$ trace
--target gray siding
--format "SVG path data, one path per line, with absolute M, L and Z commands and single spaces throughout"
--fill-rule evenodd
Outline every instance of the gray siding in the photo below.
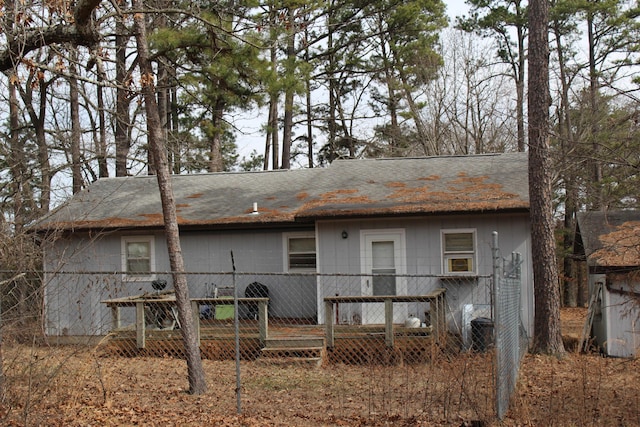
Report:
M 478 275 L 490 275 L 492 271 L 491 244 L 493 231 L 498 231 L 502 256 L 508 258 L 512 252 L 520 252 L 525 262 L 523 269 L 523 321 L 530 334 L 533 330 L 533 295 L 528 216 L 524 214 L 497 215 L 460 215 L 371 220 L 320 221 L 317 225 L 318 272 L 325 274 L 345 274 L 344 278 L 295 274 L 274 274 L 284 272 L 283 234 L 289 230 L 205 232 L 184 232 L 181 237 L 191 296 L 197 297 L 210 295 L 213 284 L 219 287 L 230 287 L 233 283 L 231 255 L 233 250 L 236 270 L 236 284 L 241 297 L 246 286 L 255 280 L 264 284 L 270 289 L 270 315 L 276 317 L 316 318 L 320 323 L 324 322 L 323 297 L 332 295 L 359 295 L 362 283 L 357 275 L 361 274 L 360 230 L 404 229 L 406 241 L 406 274 L 431 277 L 406 280 L 408 294 L 423 294 L 440 287 L 446 287 L 448 303 L 453 308 L 452 324 L 460 325 L 462 308 L 469 304 L 487 304 L 490 300 L 486 282 L 470 280 L 448 281 L 437 278 L 441 273 L 441 229 L 471 228 L 476 230 Z M 49 273 L 47 279 L 47 332 L 51 335 L 81 335 L 104 334 L 111 328 L 110 313 L 101 301 L 106 299 L 139 294 L 153 291 L 149 282 L 128 282 L 121 280 L 121 237 L 136 233 L 111 233 L 96 237 L 76 232 L 72 237 L 60 239 L 46 250 L 46 271 L 64 273 L 58 274 Z M 156 271 L 171 284 L 165 240 L 161 232 L 155 232 Z M 408 306 L 407 313 L 419 313 L 419 308 Z M 125 316 L 125 321 L 134 318 L 131 309 Z M 349 234 L 346 239 L 342 237 L 343 230 Z M 63 272 L 78 272 L 86 274 L 67 274 Z
M 437 288 L 443 287 L 447 288 L 447 299 L 454 312 L 453 317 L 448 320 L 454 324 L 460 325 L 462 307 L 467 304 L 488 304 L 490 298 L 489 289 L 480 288 L 478 281 L 468 280 L 453 281 L 440 279 L 436 276 L 442 275 L 441 230 L 446 229 L 468 228 L 476 230 L 478 274 L 483 276 L 492 274 L 492 256 L 491 252 L 492 232 L 496 230 L 499 234 L 499 244 L 503 258 L 509 258 L 512 252 L 520 252 L 525 263 L 522 269 L 522 320 L 531 337 L 533 330 L 533 282 L 532 263 L 530 253 L 530 225 L 527 214 L 502 214 L 498 215 L 458 215 L 380 220 L 321 221 L 317 224 L 319 245 L 318 260 L 321 273 L 361 274 L 359 234 L 361 230 L 383 229 L 404 229 L 406 238 L 406 271 L 407 275 L 432 276 L 429 280 L 412 281 L 408 280 L 407 294 L 423 294 Z M 331 279 L 319 278 L 318 300 L 336 293 L 336 288 Z M 357 295 L 359 291 L 358 284 L 350 286 L 339 290 L 341 295 Z M 342 230 L 349 234 L 347 239 L 342 239 Z M 320 322 L 323 321 L 322 309 L 319 309 Z
M 75 233 L 72 237 L 58 240 L 46 249 L 45 271 L 49 272 L 46 281 L 46 300 L 47 334 L 52 335 L 83 335 L 104 334 L 111 329 L 110 311 L 100 302 L 107 299 L 153 292 L 150 282 L 122 281 L 121 248 L 121 236 L 140 235 L 151 235 L 147 233 L 115 233 L 94 237 L 81 233 Z M 243 297 L 246 286 L 255 281 L 265 284 L 270 289 L 270 315 L 276 317 L 316 318 L 316 277 L 301 275 L 271 275 L 263 273 L 283 273 L 283 231 L 258 231 L 253 232 L 191 232 L 181 234 L 182 249 L 188 276 L 190 295 L 194 297 L 203 297 L 211 294 L 214 285 L 220 288 L 233 286 L 231 254 L 233 252 L 237 274 L 236 279 L 239 295 Z M 165 240 L 162 233 L 153 233 L 155 240 L 156 269 L 159 278 L 164 278 L 171 284 L 170 270 Z M 128 310 L 122 319 L 125 323 L 133 319 L 133 310 Z

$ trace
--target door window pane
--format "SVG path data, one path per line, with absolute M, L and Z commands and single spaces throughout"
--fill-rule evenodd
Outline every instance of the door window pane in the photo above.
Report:
M 373 295 L 396 295 L 396 277 L 394 245 L 394 241 L 381 241 L 377 242 L 372 242 L 372 272 L 373 276 L 372 281 L 373 286 L 372 291 Z
M 372 295 L 396 295 L 396 284 L 395 269 L 390 269 L 388 270 L 383 270 L 373 271 L 374 275 L 372 279 Z M 380 276 L 374 274 L 382 274 Z
M 383 269 L 395 269 L 394 246 L 394 241 L 379 241 L 377 242 L 372 242 L 372 270 Z

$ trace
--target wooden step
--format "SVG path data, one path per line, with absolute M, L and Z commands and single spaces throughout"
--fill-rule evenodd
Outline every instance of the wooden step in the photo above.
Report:
M 281 366 L 295 365 L 316 366 L 321 366 L 325 350 L 325 342 L 324 337 L 304 336 L 292 337 L 288 337 L 268 338 L 265 343 L 265 347 L 261 351 L 260 363 L 267 364 L 275 364 Z
M 324 337 L 302 336 L 294 336 L 290 337 L 275 337 L 267 338 L 265 342 L 265 348 L 301 348 L 324 347 L 325 343 Z
M 262 356 L 268 358 L 277 358 L 298 357 L 302 358 L 309 357 L 321 357 L 325 347 L 264 347 L 261 352 Z

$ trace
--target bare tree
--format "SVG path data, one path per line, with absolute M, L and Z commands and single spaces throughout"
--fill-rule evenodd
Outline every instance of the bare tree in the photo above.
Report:
M 99 35 L 91 18 L 94 10 L 100 4 L 101 0 L 79 0 L 74 9 L 74 24 L 70 25 L 66 22 L 41 28 L 29 28 L 19 37 L 11 38 L 3 49 L 0 49 L 0 71 L 5 71 L 13 68 L 19 63 L 21 56 L 42 47 L 57 43 L 69 43 L 82 46 L 93 46 L 99 41 Z
M 191 393 L 200 394 L 206 392 L 206 382 L 195 331 L 179 237 L 179 232 L 174 198 L 170 180 L 170 174 L 165 147 L 165 136 L 160 120 L 155 94 L 155 86 L 146 34 L 144 14 L 139 12 L 134 15 L 134 25 L 135 29 L 142 89 L 147 117 L 149 148 L 157 176 L 162 204 L 170 263 L 172 271 L 182 333 L 187 357 L 189 388 Z M 93 48 L 99 39 L 91 18 L 94 10 L 100 4 L 100 0 L 81 0 L 75 5 L 73 25 L 65 24 L 45 26 L 28 31 L 19 38 L 8 38 L 9 43 L 4 50 L 0 50 L 0 71 L 14 70 L 28 53 L 54 43 L 67 43 L 73 46 L 81 45 Z M 33 123 L 41 122 L 41 126 L 36 127 L 36 134 L 42 133 L 44 143 L 44 114 L 46 83 L 39 75 L 35 67 L 30 67 L 30 74 L 35 85 L 27 85 L 27 91 L 22 91 L 21 96 L 30 95 L 31 86 L 40 87 L 40 108 L 37 115 L 30 102 L 26 103 L 31 109 L 29 112 Z M 136 0 L 134 5 L 139 11 L 143 10 L 142 1 Z M 39 139 L 38 144 L 41 151 L 46 148 Z M 42 169 L 49 169 L 48 164 L 41 164 Z M 48 160 L 48 153 L 44 156 Z
M 493 60 L 492 48 L 474 35 L 457 29 L 449 29 L 443 36 L 441 52 L 444 64 L 438 72 L 438 78 L 426 85 L 420 100 L 424 106 L 424 121 L 429 124 L 430 128 L 427 134 L 432 146 L 437 147 L 440 154 L 461 154 L 502 152 L 517 149 L 517 118 L 513 90 L 508 83 L 508 66 L 500 61 Z
M 492 36 L 497 44 L 497 55 L 504 63 L 509 65 L 511 75 L 516 87 L 516 106 L 518 151 L 525 151 L 525 128 L 524 105 L 525 60 L 526 56 L 525 45 L 527 30 L 527 5 L 521 0 L 468 0 L 467 3 L 471 6 L 470 17 L 459 17 L 457 25 L 466 31 L 474 31 L 485 36 Z

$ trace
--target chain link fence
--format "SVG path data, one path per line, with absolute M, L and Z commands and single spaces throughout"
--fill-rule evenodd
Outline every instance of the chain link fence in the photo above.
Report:
M 331 416 L 354 414 L 359 416 L 420 417 L 446 423 L 462 420 L 486 420 L 502 414 L 517 377 L 517 365 L 521 352 L 511 355 L 513 339 L 503 337 L 504 324 L 519 323 L 515 276 L 505 273 L 506 285 L 501 283 L 497 291 L 511 294 L 495 298 L 493 277 L 456 277 L 397 275 L 344 275 L 244 273 L 188 273 L 190 304 L 201 351 L 212 387 L 223 391 L 219 407 L 239 412 L 286 411 L 290 401 L 327 402 Z M 97 367 L 104 366 L 106 360 L 145 360 L 150 370 L 129 375 L 132 382 L 141 375 L 158 376 L 157 381 L 165 383 L 170 380 L 152 367 L 173 360 L 180 366 L 185 355 L 178 312 L 170 273 L 157 273 L 153 282 L 125 282 L 122 273 L 81 273 L 52 272 L 29 275 L 6 273 L 2 288 L 2 319 L 6 385 L 16 389 L 5 397 L 15 399 L 14 406 L 36 405 L 33 395 L 50 393 L 50 383 L 72 359 L 71 354 L 91 354 Z M 95 393 L 110 394 L 108 372 L 101 369 Z M 386 284 L 400 290 L 395 296 L 370 295 L 375 280 L 377 289 Z M 494 310 L 492 303 L 508 300 L 511 308 Z M 508 391 L 495 392 L 497 384 L 506 377 Z M 23 387 L 26 376 L 31 384 L 27 392 Z M 46 380 L 31 381 L 39 372 Z M 485 317 L 492 323 L 477 323 Z
M 523 261 L 520 253 L 512 253 L 510 259 L 502 259 L 496 242 L 494 242 L 493 249 L 494 256 L 495 310 L 496 380 L 496 415 L 500 420 L 506 415 L 511 398 L 516 390 L 518 375 L 522 360 L 527 351 L 528 345 L 528 338 L 521 317 L 521 301 L 522 273 L 521 268 Z

